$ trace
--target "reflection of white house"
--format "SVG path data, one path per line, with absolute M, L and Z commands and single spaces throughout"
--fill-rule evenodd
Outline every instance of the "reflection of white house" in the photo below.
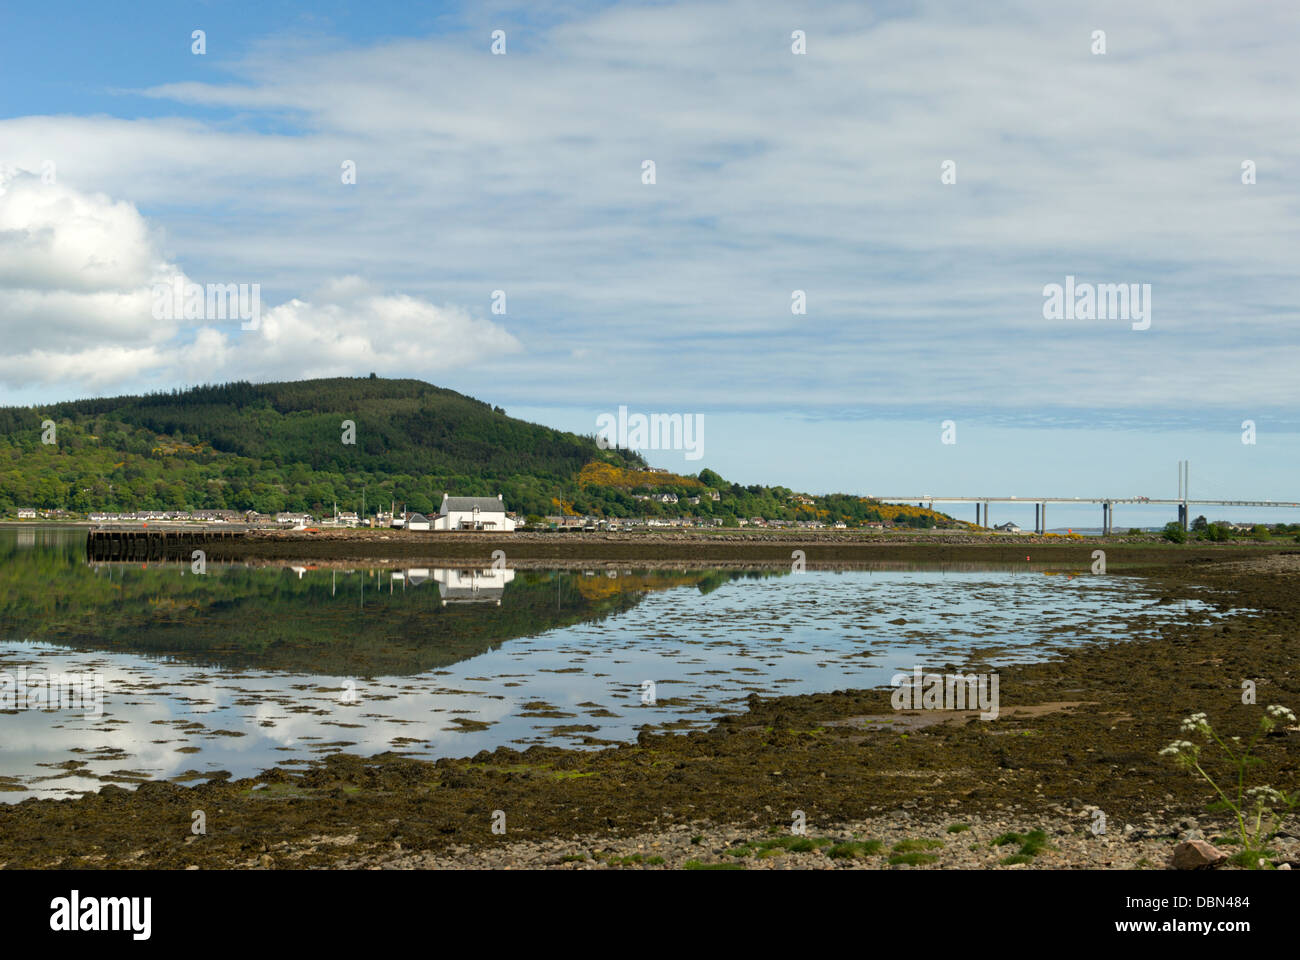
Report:
M 501 494 L 496 497 L 452 497 L 444 492 L 444 498 L 434 524 L 435 530 L 486 530 L 500 532 L 514 532 L 516 522 L 506 515 Z
M 494 603 L 499 606 L 506 585 L 514 580 L 515 571 L 506 569 L 460 570 L 442 568 L 433 570 L 433 578 L 438 583 L 442 606 L 451 603 Z

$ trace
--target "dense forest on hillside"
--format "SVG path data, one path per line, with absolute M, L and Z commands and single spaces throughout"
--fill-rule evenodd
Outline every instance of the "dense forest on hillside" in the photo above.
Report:
M 240 382 L 145 395 L 81 400 L 28 408 L 0 408 L 0 515 L 25 507 L 89 511 L 225 509 L 256 512 L 305 511 L 321 517 L 334 509 L 371 512 L 394 504 L 425 513 L 436 510 L 443 494 L 503 496 L 508 508 L 519 515 L 678 516 L 859 521 L 884 518 L 925 527 L 947 519 L 915 507 L 890 507 L 847 495 L 819 496 L 813 504 L 798 503 L 788 488 L 731 484 L 709 469 L 692 478 L 652 472 L 637 452 L 601 448 L 594 439 L 519 420 L 481 401 L 419 381 L 372 377 L 260 384 Z M 677 494 L 676 504 L 646 498 L 646 494 Z

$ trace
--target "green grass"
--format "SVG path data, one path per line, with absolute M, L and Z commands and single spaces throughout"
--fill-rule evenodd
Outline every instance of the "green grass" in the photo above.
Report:
M 897 842 L 890 852 L 897 854 L 903 854 L 943 848 L 943 842 L 939 840 L 927 839 L 908 839 Z
M 946 832 L 950 834 L 955 834 L 970 830 L 971 828 L 969 824 L 963 823 L 954 823 L 946 828 Z
M 1278 854 L 1274 850 L 1262 848 L 1246 848 L 1228 857 L 1228 862 L 1239 867 L 1250 869 L 1274 869 L 1269 861 Z M 1264 859 L 1265 863 L 1262 868 L 1259 864 L 1259 859 Z
M 905 865 L 918 866 L 931 864 L 938 861 L 938 856 L 919 852 L 911 852 L 909 853 L 897 854 L 890 857 L 888 863 L 891 865 Z
M 833 843 L 830 838 L 814 838 L 803 836 L 789 835 L 761 842 L 759 846 L 765 850 L 774 849 L 787 850 L 793 852 L 810 852 Z
M 1026 834 L 1014 832 L 1007 832 L 992 840 L 990 846 L 1006 846 L 1012 844 L 1020 844 L 1020 848 L 1016 853 L 1003 858 L 1000 862 L 1004 865 L 1009 865 L 1029 863 L 1036 856 L 1048 847 L 1046 833 L 1040 829 L 1036 829 Z
M 827 852 L 827 856 L 834 859 L 854 859 L 879 853 L 884 844 L 878 840 L 866 840 L 864 841 L 845 841 L 834 844 Z
M 718 863 L 706 863 L 696 860 L 689 860 L 683 866 L 683 870 L 743 870 L 747 868 L 741 863 L 730 863 L 726 862 Z
M 830 838 L 811 838 L 806 836 L 788 835 L 759 841 L 746 842 L 727 849 L 726 854 L 733 857 L 743 857 L 754 854 L 761 858 L 778 856 L 785 852 L 811 852 L 834 843 Z

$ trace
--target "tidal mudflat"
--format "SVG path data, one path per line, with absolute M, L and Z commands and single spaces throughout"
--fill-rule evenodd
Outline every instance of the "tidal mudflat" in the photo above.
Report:
M 0 755 L 1 799 L 71 796 L 107 783 L 130 785 L 153 779 L 200 781 L 219 771 L 243 778 L 272 767 L 302 765 L 329 753 L 378 754 L 389 750 L 424 759 L 469 756 L 499 747 L 568 746 L 589 749 L 635 740 L 640 729 L 697 730 L 745 709 L 750 698 L 880 687 L 912 669 L 986 671 L 1056 655 L 1072 646 L 1139 639 L 1176 620 L 1224 615 L 1196 598 L 1163 604 L 1158 589 L 1140 579 L 1021 567 L 780 571 L 610 569 L 595 571 L 423 568 L 314 569 L 304 565 L 212 566 L 199 575 L 190 564 L 88 564 L 58 540 L 10 552 L 5 565 L 12 588 L 0 649 L 0 674 L 94 676 L 102 679 L 103 711 L 22 709 L 6 712 Z M 49 597 L 45 613 L 23 588 Z

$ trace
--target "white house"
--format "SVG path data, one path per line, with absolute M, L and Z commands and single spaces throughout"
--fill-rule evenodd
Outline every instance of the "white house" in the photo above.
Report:
M 1022 532 L 1021 528 L 1013 522 L 1008 522 L 1001 525 L 997 525 L 992 529 L 1004 533 L 1017 534 Z
M 406 519 L 405 528 L 412 531 L 427 531 L 431 529 L 430 521 L 428 517 L 419 513 L 412 513 Z
M 434 530 L 476 530 L 500 532 L 514 532 L 516 522 L 506 514 L 501 494 L 496 497 L 452 497 L 444 492 L 444 498 L 434 522 Z

